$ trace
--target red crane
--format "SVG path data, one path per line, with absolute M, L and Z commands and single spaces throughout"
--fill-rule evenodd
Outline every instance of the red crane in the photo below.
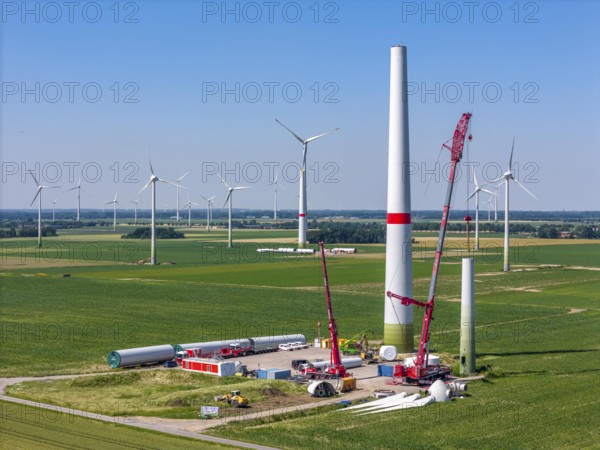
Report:
M 451 166 L 447 191 L 443 213 L 430 286 L 428 301 L 422 302 L 395 294 L 390 291 L 386 292 L 388 297 L 399 299 L 403 305 L 415 305 L 424 308 L 424 314 L 417 357 L 414 366 L 403 368 L 401 371 L 409 383 L 426 384 L 440 378 L 445 378 L 451 371 L 449 367 L 437 366 L 433 367 L 428 365 L 429 348 L 429 330 L 434 308 L 434 301 L 440 263 L 442 255 L 452 195 L 456 172 L 456 167 L 462 157 L 465 139 L 472 113 L 464 113 L 456 126 L 451 147 L 444 143 L 442 147 L 451 151 Z M 470 134 L 467 139 L 473 139 Z
M 330 358 L 330 364 L 321 372 L 313 367 L 307 367 L 302 373 L 312 378 L 345 378 L 348 374 L 342 363 L 338 339 L 337 327 L 335 319 L 333 315 L 326 264 L 324 242 L 319 242 L 321 255 L 324 281 L 329 325 L 331 347 Z

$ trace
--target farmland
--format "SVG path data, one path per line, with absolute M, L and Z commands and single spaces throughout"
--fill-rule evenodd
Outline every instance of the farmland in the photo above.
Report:
M 149 345 L 300 332 L 310 339 L 317 335 L 316 321 L 326 321 L 320 263 L 316 256 L 257 254 L 256 248 L 284 244 L 295 238 L 294 230 L 259 230 L 235 231 L 235 249 L 226 249 L 224 231 L 186 230 L 186 239 L 158 242 L 158 260 L 175 263 L 153 267 L 131 264 L 149 256 L 149 242 L 119 239 L 127 227 L 117 233 L 73 232 L 45 240 L 45 250 L 35 250 L 33 238 L 3 241 L 1 274 L 2 322 L 0 377 L 108 372 L 106 356 L 110 350 Z M 502 262 L 500 239 L 492 236 L 481 239 L 484 250 L 476 254 L 477 365 L 487 376 L 485 381 L 471 383 L 467 399 L 408 414 L 401 412 L 359 417 L 321 410 L 291 415 L 284 420 L 266 419 L 222 426 L 208 431 L 216 435 L 287 448 L 350 447 L 361 441 L 365 447 L 396 448 L 402 441 L 413 447 L 593 447 L 600 437 L 589 424 L 600 421 L 600 387 L 597 380 L 600 363 L 600 244 L 592 241 L 513 239 L 512 272 L 500 273 Z M 334 306 L 341 336 L 348 337 L 371 328 L 371 339 L 381 339 L 383 332 L 384 246 L 363 244 L 356 255 L 335 255 L 327 260 Z M 438 288 L 438 302 L 432 330 L 432 350 L 452 359 L 458 354 L 460 302 L 460 258 L 467 255 L 461 236 L 450 236 Z M 169 389 L 163 384 L 131 380 L 118 384 L 115 396 L 138 395 L 141 385 L 152 390 L 147 415 L 191 418 L 191 406 L 168 401 L 202 395 L 186 381 L 175 380 Z M 413 273 L 416 299 L 425 297 L 428 288 L 435 238 L 416 234 Z M 50 383 L 30 383 L 12 386 L 11 395 L 49 402 L 74 401 L 64 397 L 72 380 Z M 110 412 L 101 405 L 102 394 L 111 384 L 84 385 L 74 391 L 99 401 L 99 411 Z M 86 421 L 86 426 L 111 436 L 110 425 Z M 335 437 L 323 423 L 343 415 Z M 132 372 L 117 369 L 111 377 L 132 377 Z M 18 427 L 35 426 L 23 420 Z M 434 425 L 422 429 L 424 420 Z M 416 333 L 420 315 L 415 313 Z

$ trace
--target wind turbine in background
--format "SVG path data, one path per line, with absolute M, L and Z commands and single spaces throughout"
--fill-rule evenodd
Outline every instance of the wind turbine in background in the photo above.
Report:
M 475 245 L 474 250 L 480 250 L 479 241 L 479 192 L 485 192 L 491 195 L 495 195 L 494 193 L 479 186 L 477 180 L 475 171 L 473 171 L 475 191 L 467 197 L 467 201 L 475 195 L 475 199 L 476 207 L 475 205 L 476 212 L 476 216 L 475 220 L 476 224 L 475 235 Z
M 55 199 L 50 202 L 53 204 L 52 211 L 52 220 L 54 223 L 55 219 L 55 207 L 57 200 L 58 199 Z
M 498 220 L 498 189 L 500 185 L 496 185 L 495 188 L 495 194 L 496 194 L 494 198 L 494 222 L 497 222 Z
M 300 174 L 299 212 L 298 217 L 299 222 L 298 239 L 298 244 L 299 248 L 305 248 L 306 243 L 307 223 L 307 203 L 306 180 L 306 163 L 308 143 L 309 143 L 326 135 L 339 130 L 339 128 L 311 137 L 307 139 L 303 139 L 277 119 L 274 120 L 291 133 L 303 146 L 303 151 L 302 164 Z
M 510 226 L 509 217 L 509 184 L 511 180 L 513 181 L 536 200 L 538 200 L 537 197 L 524 187 L 514 176 L 512 169 L 512 164 L 515 139 L 513 139 L 508 168 L 507 171 L 500 177 L 487 184 L 492 184 L 502 180 L 505 184 L 505 218 L 504 216 L 505 224 L 504 247 L 504 271 L 507 272 L 510 270 L 509 247 L 509 224 Z
M 191 227 L 191 211 L 192 205 L 200 206 L 196 203 L 191 201 L 189 195 L 189 193 L 187 196 L 188 200 L 188 202 L 183 206 L 188 208 L 188 227 Z
M 134 208 L 134 224 L 137 224 L 137 211 L 138 207 L 139 199 L 135 199 L 129 202 L 135 205 Z
M 277 220 L 277 201 L 278 181 L 278 174 L 277 172 L 274 181 L 268 184 L 267 186 L 274 186 L 274 203 L 273 216 L 275 223 Z
M 60 188 L 60 186 L 45 186 L 40 184 L 31 170 L 28 171 L 34 180 L 36 184 L 37 188 L 37 192 L 32 201 L 30 205 L 31 206 L 33 205 L 36 199 L 38 199 L 38 248 L 42 248 L 42 222 L 41 218 L 42 208 L 42 190 L 48 188 Z
M 113 231 L 116 231 L 116 206 L 121 204 L 117 201 L 117 197 L 118 193 L 115 193 L 115 196 L 113 200 L 111 201 L 105 202 L 105 205 L 113 204 Z
M 80 178 L 77 185 L 71 188 L 66 190 L 65 192 L 74 191 L 72 190 L 77 190 L 77 221 L 80 221 L 80 197 L 82 189 L 81 186 L 81 178 Z
M 137 193 L 135 198 L 149 186 L 151 185 L 151 251 L 150 264 L 155 266 L 156 262 L 156 182 L 161 182 L 171 184 L 177 186 L 177 184 L 168 180 L 164 180 L 157 177 L 154 172 L 149 156 L 148 155 L 149 166 L 151 174 L 150 178 L 147 184 Z
M 221 181 L 228 190 L 228 194 L 224 204 L 228 204 L 229 217 L 228 234 L 228 248 L 232 248 L 232 202 L 233 192 L 239 190 L 248 189 L 248 187 L 232 187 L 228 185 L 223 177 L 221 175 Z
M 214 202 L 213 203 L 214 199 L 217 197 L 216 195 L 209 198 L 202 196 L 202 197 L 207 203 L 207 231 L 210 232 L 210 222 L 212 218 L 212 206 Z
M 492 196 L 490 196 L 487 201 L 488 209 L 488 215 L 487 222 L 490 223 L 491 221 L 491 209 L 492 201 L 494 197 Z
M 176 220 L 178 223 L 180 219 L 179 208 L 179 189 L 183 187 L 179 185 L 182 180 L 191 172 L 189 171 L 188 171 L 180 177 L 174 181 L 178 184 L 177 189 L 176 196 L 177 194 L 176 205 Z M 188 202 L 189 200 L 189 195 L 188 197 Z

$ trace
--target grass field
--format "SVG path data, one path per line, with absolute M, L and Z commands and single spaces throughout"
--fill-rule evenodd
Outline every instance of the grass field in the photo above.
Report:
M 321 270 L 318 256 L 256 254 L 256 247 L 284 245 L 296 235 L 294 230 L 265 230 L 235 231 L 236 247 L 226 249 L 224 229 L 214 233 L 194 228 L 184 240 L 158 241 L 158 259 L 176 264 L 151 267 L 130 264 L 149 256 L 149 242 L 120 240 L 121 233 L 72 234 L 46 240 L 47 248 L 39 253 L 32 239 L 5 240 L 0 248 L 1 339 L 0 376 L 24 376 L 107 371 L 106 356 L 110 350 L 148 345 L 299 332 L 311 339 L 317 333 L 316 321 L 326 322 Z M 330 448 L 357 447 L 396 448 L 402 444 L 412 448 L 517 447 L 595 447 L 600 439 L 595 423 L 600 423 L 600 243 L 561 240 L 513 239 L 512 272 L 502 273 L 501 239 L 494 237 L 481 239 L 484 250 L 476 254 L 477 365 L 489 374 L 485 382 L 471 383 L 468 399 L 421 410 L 360 417 L 323 410 L 269 422 L 231 424 L 211 431 L 218 435 L 289 448 Z M 335 312 L 341 336 L 349 337 L 366 329 L 373 329 L 372 339 L 382 338 L 384 274 L 384 246 L 362 245 L 357 255 L 340 255 L 329 257 L 328 266 Z M 450 236 L 439 283 L 435 319 L 432 326 L 432 350 L 453 357 L 458 353 L 460 302 L 460 259 L 467 254 L 462 238 Z M 147 386 L 147 413 L 172 417 L 190 417 L 192 397 L 202 395 L 180 379 L 166 386 L 133 380 L 122 384 L 105 401 L 132 394 L 132 386 Z M 415 297 L 423 300 L 428 290 L 435 238 L 417 236 L 413 269 Z M 11 393 L 54 402 L 71 382 L 28 383 Z M 93 397 L 94 386 L 72 386 L 74 395 Z M 93 423 L 110 437 L 109 425 Z M 416 334 L 422 313 L 415 312 Z M 341 416 L 335 427 L 323 425 Z M 18 426 L 36 426 L 25 421 Z
M 150 449 L 162 450 L 166 448 L 187 449 L 196 449 L 203 448 L 218 449 L 233 448 L 225 446 L 138 429 L 123 425 L 134 419 L 115 419 L 115 423 L 108 423 L 92 419 L 96 415 L 91 412 L 87 418 L 29 406 L 0 401 L 0 449 L 55 449 L 60 448 L 97 450 L 102 449 L 128 448 L 141 450 Z

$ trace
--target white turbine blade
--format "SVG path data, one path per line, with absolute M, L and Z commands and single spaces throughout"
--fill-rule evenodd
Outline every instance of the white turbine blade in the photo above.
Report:
M 200 206 L 199 204 L 194 202 L 189 202 L 193 205 Z
M 61 188 L 61 186 L 43 186 L 43 188 Z
M 155 175 L 151 162 L 148 151 L 147 152 L 147 148 L 146 151 L 149 163 L 150 170 L 152 175 Z
M 227 197 L 225 201 L 223 206 L 225 206 L 228 202 L 229 201 L 233 191 L 233 189 L 230 189 Z
M 134 197 L 136 197 L 148 187 L 152 182 L 152 180 L 150 180 L 141 190 L 136 193 Z
M 34 180 L 36 184 L 36 186 L 39 186 L 40 184 L 34 174 L 33 171 L 29 170 L 28 171 Z
M 517 184 L 529 194 L 535 199 L 538 201 L 540 200 L 532 193 L 522 185 L 519 181 L 514 178 L 513 179 L 516 184 Z
M 31 203 L 30 202 L 30 206 L 32 206 L 37 198 L 39 196 L 42 189 L 40 188 L 38 188 L 38 190 Z
M 484 187 L 495 183 L 499 181 L 504 179 L 504 176 L 500 176 L 500 177 L 482 185 L 481 187 Z M 503 183 L 501 183 L 497 185 L 499 186 Z M 483 190 L 482 188 L 481 190 Z
M 176 180 L 175 181 L 179 183 L 184 178 L 192 171 L 189 171 L 187 172 Z
M 212 201 L 211 202 L 216 198 L 219 196 L 217 195 L 214 196 L 209 198 L 208 201 Z
M 476 188 L 476 191 L 479 187 L 475 171 L 473 171 L 474 180 L 474 184 Z
M 232 190 L 238 190 L 249 189 L 249 187 L 236 187 L 232 188 Z
M 201 195 L 202 198 L 208 202 L 209 201 L 211 201 L 209 199 Z
M 513 153 L 514 149 L 515 139 L 513 136 L 513 139 L 511 151 L 509 162 L 509 166 L 508 170 L 510 171 L 512 167 Z
M 187 189 L 186 187 L 175 182 L 167 179 L 161 179 L 157 178 L 157 181 L 173 185 L 180 188 Z
M 79 186 L 75 186 L 75 187 L 65 190 L 64 192 L 67 192 L 75 190 L 79 188 Z
M 474 191 L 473 193 L 469 195 L 465 201 L 467 201 L 471 199 L 472 197 L 476 195 L 477 191 Z
M 219 176 L 222 183 L 223 184 L 227 187 L 225 188 L 231 189 L 231 185 L 230 187 L 228 183 L 227 183 L 223 177 L 219 171 Z
M 485 192 L 487 193 L 495 196 L 496 194 L 488 190 L 484 189 L 480 189 L 480 191 Z
M 300 137 L 296 134 L 289 128 L 277 119 L 275 119 L 275 121 L 287 130 L 299 141 L 303 144 L 306 142 Z
M 306 142 L 307 143 L 311 142 L 324 136 L 330 134 L 339 130 L 341 128 L 336 128 L 336 129 L 329 131 L 313 137 L 307 139 Z

